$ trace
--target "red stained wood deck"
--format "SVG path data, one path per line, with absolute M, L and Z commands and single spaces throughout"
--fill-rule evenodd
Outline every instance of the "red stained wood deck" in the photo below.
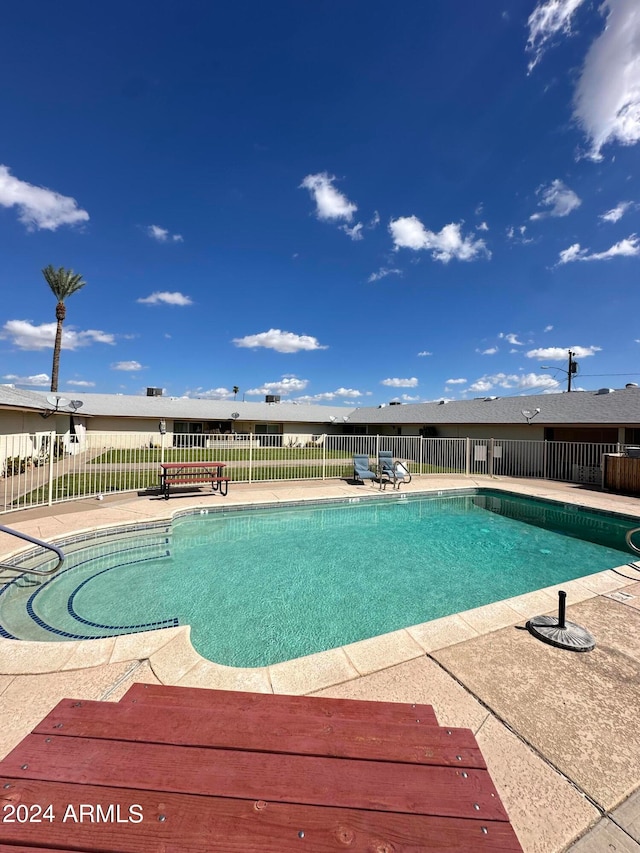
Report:
M 435 851 L 454 853 L 522 851 L 471 730 L 439 727 L 431 706 L 256 694 L 135 684 L 118 703 L 62 700 L 0 764 L 0 850 L 15 853 L 34 849 L 96 853 L 199 853 L 204 850 L 225 853 L 267 853 L 353 851 L 384 853 Z

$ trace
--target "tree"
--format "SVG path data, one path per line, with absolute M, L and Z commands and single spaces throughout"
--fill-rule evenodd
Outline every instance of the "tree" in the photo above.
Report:
M 240 389 L 239 388 L 239 387 L 234 385 L 232 390 L 234 395 L 234 401 L 236 398 L 236 396 Z
M 51 392 L 57 392 L 58 386 L 59 363 L 62 339 L 62 328 L 66 315 L 65 299 L 81 288 L 86 284 L 81 275 L 76 274 L 71 270 L 67 270 L 62 267 L 56 270 L 50 265 L 41 271 L 44 277 L 57 300 L 56 311 L 57 326 L 53 354 L 51 385 Z

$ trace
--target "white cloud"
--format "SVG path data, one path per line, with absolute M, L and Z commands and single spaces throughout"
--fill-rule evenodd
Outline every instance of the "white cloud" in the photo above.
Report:
M 489 231 L 489 227 L 487 223 L 484 221 L 482 222 L 476 226 L 476 230 L 483 231 Z
M 313 395 L 305 395 L 298 398 L 301 402 L 313 402 L 332 401 L 336 399 L 357 398 L 364 396 L 363 392 L 356 389 L 350 389 L 341 387 L 331 392 L 324 392 Z
M 9 320 L 4 324 L 0 338 L 10 339 L 14 345 L 23 350 L 40 350 L 54 347 L 57 323 L 48 323 L 37 326 L 26 320 Z M 74 331 L 73 327 L 67 327 L 62 334 L 62 350 L 72 350 L 94 343 L 100 343 L 115 344 L 115 335 L 97 330 Z
M 485 393 L 495 388 L 523 390 L 528 390 L 536 388 L 554 388 L 558 386 L 558 381 L 545 374 L 537 374 L 533 373 L 523 374 L 512 374 L 499 373 L 492 375 L 485 375 L 469 386 L 469 391 L 481 393 Z
M 376 273 L 372 273 L 369 277 L 367 281 L 370 283 L 380 280 L 389 275 L 402 275 L 402 270 L 395 268 L 389 268 L 381 267 Z
M 465 261 L 470 261 L 482 256 L 490 258 L 491 254 L 483 240 L 474 238 L 470 236 L 463 237 L 461 231 L 461 223 L 451 223 L 443 227 L 440 232 L 433 232 L 427 229 L 415 215 L 392 220 L 389 224 L 389 229 L 396 249 L 407 248 L 417 251 L 422 250 L 430 250 L 434 260 L 438 260 L 446 264 L 453 258 Z
M 603 349 L 597 346 L 584 347 L 578 346 L 572 347 L 558 347 L 538 348 L 526 352 L 527 357 L 541 360 L 554 361 L 566 361 L 568 358 L 568 351 L 571 350 L 576 358 L 584 358 L 593 355 Z
M 632 207 L 633 203 L 629 201 L 621 202 L 613 208 L 598 217 L 603 221 L 614 223 L 620 220 L 629 208 Z
M 232 391 L 226 388 L 222 387 L 220 388 L 204 390 L 201 388 L 191 390 L 187 390 L 186 395 L 187 397 L 194 398 L 220 400 L 232 400 L 234 395 Z
M 68 380 L 65 384 L 69 386 L 86 388 L 95 387 L 96 383 L 91 381 L 81 380 Z
M 476 349 L 476 352 L 483 355 L 492 355 L 496 354 L 499 350 L 500 349 L 496 346 L 482 350 Z
M 468 390 L 481 393 L 491 390 L 493 386 L 491 382 L 485 379 L 480 379 L 470 385 Z
M 509 226 L 506 230 L 506 235 L 508 239 L 516 244 L 522 245 L 526 245 L 534 242 L 534 238 L 530 238 L 526 237 L 527 226 L 523 225 L 516 228 L 513 226 Z
M 586 135 L 590 143 L 589 156 L 596 161 L 602 159 L 601 150 L 606 144 L 616 142 L 623 145 L 632 145 L 640 141 L 640 6 L 637 0 L 604 0 L 601 9 L 607 13 L 606 26 L 589 48 L 574 97 L 574 117 Z
M 149 296 L 144 298 L 138 298 L 136 301 L 141 304 L 148 304 L 153 305 L 162 303 L 170 305 L 185 306 L 192 305 L 193 303 L 190 297 L 179 292 L 170 292 L 162 291 L 153 293 Z
M 62 225 L 72 225 L 88 221 L 90 216 L 86 211 L 79 208 L 74 198 L 67 197 L 47 188 L 35 186 L 14 177 L 7 166 L 0 165 L 0 205 L 8 208 L 17 207 L 19 220 L 30 230 L 40 229 L 54 231 Z
M 631 257 L 640 255 L 640 239 L 635 234 L 628 237 L 611 246 L 608 250 L 602 252 L 590 253 L 588 249 L 584 249 L 577 243 L 560 252 L 558 264 L 560 265 L 576 261 L 586 261 L 609 260 L 615 257 L 622 256 Z
M 523 342 L 520 342 L 517 337 L 517 333 L 505 333 L 501 332 L 497 335 L 499 339 L 505 339 L 509 344 L 516 346 L 524 346 Z
M 545 333 L 553 330 L 553 325 L 548 325 L 546 326 L 545 327 L 543 331 L 545 332 Z
M 159 242 L 183 242 L 183 237 L 179 234 L 172 234 L 166 229 L 164 229 L 156 225 L 149 225 L 146 230 L 148 235 L 153 239 Z
M 468 379 L 464 378 L 456 378 L 454 379 L 447 379 L 445 383 L 447 385 L 466 384 Z
M 339 226 L 351 239 L 355 241 L 362 240 L 363 238 L 362 230 L 364 226 L 359 222 L 351 228 L 345 224 Z
M 381 381 L 381 384 L 386 386 L 393 387 L 416 387 L 418 384 L 418 379 L 414 377 L 410 378 L 388 378 Z
M 298 392 L 304 390 L 308 384 L 308 380 L 299 379 L 294 376 L 283 376 L 280 381 L 268 382 L 257 388 L 246 390 L 246 395 L 269 395 L 273 394 L 285 396 L 293 392 Z
M 48 374 L 40 374 L 29 376 L 21 376 L 10 374 L 2 376 L 4 379 L 17 385 L 38 386 L 48 386 L 51 380 Z
M 306 335 L 298 335 L 294 333 L 277 329 L 271 329 L 265 332 L 233 339 L 233 343 L 238 347 L 255 348 L 261 347 L 285 353 L 323 349 L 329 348 L 319 344 L 317 338 Z
M 535 193 L 541 198 L 537 206 L 549 208 L 547 210 L 535 213 L 530 216 L 530 220 L 539 220 L 548 217 L 565 217 L 580 206 L 582 202 L 575 192 L 568 187 L 559 179 L 555 179 L 547 186 L 540 186 Z
M 140 362 L 133 360 L 128 361 L 123 361 L 117 362 L 111 365 L 111 369 L 116 370 L 128 372 L 141 371 L 143 367 Z
M 350 222 L 358 207 L 348 200 L 346 196 L 339 192 L 333 185 L 336 177 L 324 172 L 320 173 L 307 175 L 303 180 L 299 188 L 308 189 L 316 205 L 316 214 L 318 219 L 331 221 L 343 219 Z
M 433 355 L 433 353 L 425 350 L 426 351 L 422 351 L 417 354 L 420 357 L 424 357 Z
M 541 0 L 529 17 L 528 21 L 529 33 L 527 44 L 527 50 L 534 55 L 528 66 L 530 72 L 539 61 L 549 41 L 559 32 L 565 35 L 571 33 L 571 20 L 575 12 L 585 0 Z

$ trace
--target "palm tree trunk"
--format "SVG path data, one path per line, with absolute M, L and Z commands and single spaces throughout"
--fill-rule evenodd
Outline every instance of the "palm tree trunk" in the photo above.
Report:
M 58 385 L 59 365 L 62 337 L 62 330 L 63 320 L 58 318 L 53 354 L 51 385 L 50 391 L 54 392 L 58 392 Z

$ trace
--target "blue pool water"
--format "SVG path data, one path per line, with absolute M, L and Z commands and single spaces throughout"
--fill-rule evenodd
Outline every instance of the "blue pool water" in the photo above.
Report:
M 72 549 L 61 575 L 30 587 L 28 577 L 0 589 L 0 631 L 6 636 L 52 640 L 105 636 L 178 624 L 192 625 L 192 642 L 200 655 L 231 666 L 260 666 L 339 646 L 627 563 L 631 558 L 624 544 L 624 534 L 637 520 L 485 491 L 475 494 L 435 497 L 399 497 L 343 503 L 184 516 L 165 529 Z

